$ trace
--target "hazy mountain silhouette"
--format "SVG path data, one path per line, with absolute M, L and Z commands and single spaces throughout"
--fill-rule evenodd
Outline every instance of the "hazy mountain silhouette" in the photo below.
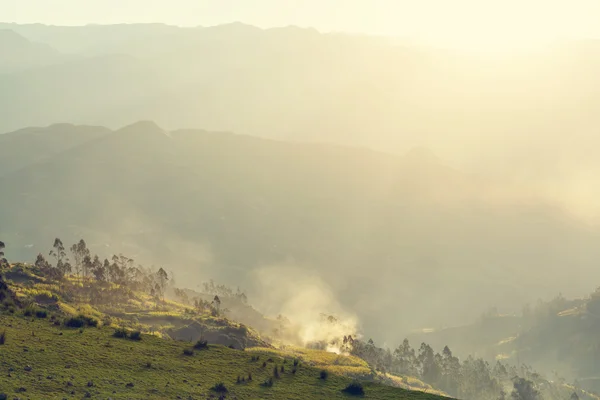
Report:
M 21 70 L 50 64 L 58 62 L 63 59 L 60 53 L 47 44 L 31 42 L 24 37 L 11 30 L 0 29 L 0 53 L 2 56 L 0 59 L 0 73 L 12 72 Z
M 81 124 L 109 126 L 112 130 L 136 120 L 153 120 L 168 130 L 183 127 L 235 132 L 279 139 L 360 145 L 402 155 L 415 146 L 427 146 L 446 160 L 469 171 L 521 183 L 553 199 L 565 202 L 572 210 L 587 217 L 600 214 L 592 199 L 600 194 L 591 181 L 600 171 L 600 165 L 593 149 L 600 144 L 594 128 L 600 124 L 600 81 L 596 72 L 600 67 L 600 46 L 598 41 L 567 42 L 508 58 L 486 59 L 478 56 L 373 37 L 338 34 L 322 34 L 314 30 L 291 27 L 264 30 L 238 23 L 213 27 L 181 28 L 159 24 L 65 27 L 5 24 L 0 27 L 11 29 L 30 40 L 45 43 L 73 57 L 69 62 L 0 75 L 0 132 L 65 121 Z
M 555 207 L 448 168 L 427 150 L 418 149 L 403 157 L 357 148 L 319 144 L 289 143 L 240 135 L 192 130 L 165 131 L 152 122 L 140 122 L 112 132 L 99 128 L 57 125 L 44 129 L 26 129 L 0 138 L 11 141 L 11 158 L 29 164 L 0 175 L 3 201 L 0 210 L 0 232 L 14 257 L 32 258 L 38 252 L 45 252 L 57 234 L 67 243 L 84 236 L 94 251 L 112 253 L 124 252 L 141 261 L 165 265 L 175 270 L 182 281 L 199 283 L 208 276 L 253 287 L 255 270 L 272 265 L 297 265 L 325 280 L 347 308 L 355 310 L 375 337 L 394 341 L 402 329 L 424 323 L 467 320 L 494 304 L 517 307 L 537 297 L 555 294 L 569 278 L 572 293 L 588 290 L 596 272 L 598 232 L 582 226 Z M 30 150 L 47 146 L 51 149 L 43 157 Z M 0 167 L 5 172 L 11 161 Z

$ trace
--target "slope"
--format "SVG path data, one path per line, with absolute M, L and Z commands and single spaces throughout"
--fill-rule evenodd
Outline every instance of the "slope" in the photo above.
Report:
M 270 345 L 261 340 L 253 329 L 214 314 L 216 310 L 180 304 L 168 299 L 148 296 L 142 282 L 153 277 L 141 269 L 138 281 L 108 281 L 69 275 L 59 277 L 51 265 L 36 265 L 18 264 L 2 267 L 0 280 L 0 323 L 3 327 L 0 331 L 0 369 L 4 372 L 0 381 L 0 399 L 14 393 L 35 398 L 53 399 L 71 395 L 86 398 L 130 398 L 211 397 L 248 399 L 253 398 L 344 398 L 342 391 L 351 382 L 350 377 L 359 375 L 367 398 L 435 399 L 440 397 L 380 385 L 378 375 L 372 374 L 365 362 L 356 358 L 306 350 L 300 352 L 282 351 L 274 352 Z M 172 326 L 191 322 L 204 325 L 200 339 L 187 336 L 182 342 L 161 338 L 164 324 Z M 257 347 L 248 352 L 230 344 L 237 339 L 249 339 Z M 318 368 L 331 370 L 331 375 L 322 379 Z M 209 326 L 221 334 L 212 335 Z M 362 374 L 356 373 L 353 369 L 361 369 Z M 318 358 L 319 362 L 316 366 L 312 361 Z
M 4 29 L 0 29 L 0 54 L 2 54 L 2 58 L 0 58 L 0 74 L 26 69 L 38 67 L 62 61 L 65 58 L 57 51 L 47 44 L 31 42 L 24 37 L 11 30 Z
M 66 150 L 42 163 L 33 164 L 0 178 L 3 200 L 0 212 L 0 231 L 15 258 L 32 259 L 39 251 L 44 253 L 56 235 L 71 243 L 83 237 L 99 254 L 123 252 L 142 262 L 159 263 L 173 269 L 190 287 L 212 278 L 237 285 L 241 283 L 274 314 L 287 306 L 277 295 L 292 275 L 318 285 L 324 297 L 339 300 L 337 312 L 352 309 L 373 333 L 390 335 L 382 340 L 398 341 L 399 330 L 426 325 L 468 321 L 493 305 L 520 307 L 523 303 L 558 292 L 566 278 L 574 281 L 570 291 L 588 290 L 595 271 L 598 232 L 573 220 L 560 209 L 448 168 L 428 156 L 420 157 L 418 152 L 407 158 L 362 149 L 325 145 L 280 142 L 232 134 L 195 131 L 166 132 L 154 124 L 145 121 Z M 472 298 L 477 296 L 480 309 L 472 306 Z M 386 316 L 402 311 L 397 319 Z M 538 279 L 542 270 L 546 277 L 543 282 Z
M 6 341 L 2 346 L 0 388 L 8 395 L 18 394 L 34 398 L 59 399 L 71 395 L 98 398 L 158 399 L 163 398 L 202 398 L 219 393 L 210 389 L 222 381 L 227 390 L 226 398 L 251 399 L 259 398 L 320 399 L 348 398 L 341 392 L 352 380 L 332 375 L 326 382 L 319 379 L 319 370 L 302 365 L 292 374 L 292 360 L 271 356 L 273 363 L 269 363 L 269 368 L 263 368 L 259 362 L 253 362 L 250 354 L 220 346 L 211 346 L 206 350 L 188 356 L 182 352 L 191 346 L 184 342 L 170 341 L 146 335 L 139 342 L 112 337 L 114 330 L 109 328 L 68 329 L 53 326 L 52 322 L 26 319 L 2 314 L 0 320 L 5 327 Z M 365 398 L 378 399 L 440 399 L 436 396 L 368 383 L 364 384 Z M 288 367 L 270 388 L 261 386 L 272 374 L 273 366 L 280 367 Z M 240 384 L 235 383 L 240 375 L 246 378 L 251 374 L 253 380 Z

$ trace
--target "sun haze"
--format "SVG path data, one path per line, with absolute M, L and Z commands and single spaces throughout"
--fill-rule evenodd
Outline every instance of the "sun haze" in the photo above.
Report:
M 271 27 L 293 25 L 314 27 L 322 31 L 338 31 L 396 36 L 429 42 L 437 45 L 489 51 L 496 50 L 518 49 L 560 38 L 600 38 L 600 2 L 593 0 L 417 0 L 175 0 L 91 0 L 87 1 L 71 0 L 3 0 L 0 4 L 0 18 L 5 21 L 24 23 L 40 23 L 60 25 L 71 25 L 157 22 L 183 26 L 214 25 L 238 21 L 263 27 Z

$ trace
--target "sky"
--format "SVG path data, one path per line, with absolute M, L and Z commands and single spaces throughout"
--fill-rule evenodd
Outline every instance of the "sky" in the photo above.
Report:
M 148 22 L 157 22 L 186 26 L 207 26 L 238 21 L 262 27 L 295 25 L 305 27 L 314 27 L 323 32 L 336 31 L 376 34 L 435 41 L 450 41 L 476 44 L 480 43 L 515 46 L 526 43 L 561 38 L 600 38 L 600 0 L 0 0 L 0 22 L 31 23 L 35 22 L 59 25 L 73 25 Z

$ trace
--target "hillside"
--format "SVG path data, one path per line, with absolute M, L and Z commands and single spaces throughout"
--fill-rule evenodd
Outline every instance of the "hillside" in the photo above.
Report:
M 168 300 L 148 296 L 133 282 L 126 284 L 69 276 L 50 278 L 57 270 L 38 262 L 36 267 L 20 264 L 2 267 L 0 278 L 0 370 L 0 398 L 13 395 L 39 399 L 59 399 L 64 397 L 149 399 L 154 398 L 221 398 L 254 399 L 258 398 L 313 399 L 348 398 L 342 391 L 355 379 L 361 379 L 365 399 L 440 399 L 436 395 L 400 389 L 409 385 L 381 379 L 362 359 L 307 349 L 277 350 L 259 338 L 254 330 L 222 317 L 206 312 Z M 166 334 L 178 326 L 190 328 L 197 325 L 202 327 L 198 336 L 172 339 Z
M 60 53 L 47 44 L 33 42 L 11 30 L 0 28 L 0 54 L 2 54 L 0 61 L 0 74 L 35 68 L 66 60 Z
M 38 255 L 35 264 L 5 264 L 0 267 L 0 344 L 3 353 L 0 368 L 7 368 L 0 394 L 8 387 L 16 393 L 53 398 L 68 394 L 88 398 L 101 397 L 109 393 L 115 398 L 163 398 L 173 394 L 197 397 L 266 398 L 336 398 L 351 381 L 359 382 L 367 398 L 434 399 L 447 393 L 470 400 L 495 400 L 509 393 L 538 393 L 548 400 L 562 400 L 575 393 L 580 400 L 599 400 L 594 394 L 560 380 L 549 380 L 530 367 L 497 362 L 492 366 L 479 357 L 456 358 L 447 346 L 438 354 L 425 342 L 416 351 L 407 340 L 395 350 L 377 347 L 372 340 L 353 338 L 335 316 L 324 316 L 321 324 L 308 327 L 280 315 L 275 320 L 261 315 L 262 326 L 241 324 L 243 319 L 261 314 L 249 304 L 245 293 L 211 282 L 204 283 L 202 292 L 177 289 L 173 276 L 160 268 L 156 272 L 136 264 L 124 255 L 102 262 L 81 242 L 73 248 L 74 264 L 70 265 L 58 239 L 54 249 L 57 267 Z M 300 333 L 307 327 L 318 333 L 321 340 L 305 342 Z M 212 380 L 223 383 L 228 391 L 214 390 Z M 81 265 L 77 254 L 85 254 Z M 123 357 L 133 352 L 136 357 Z
M 222 381 L 228 392 L 221 398 L 254 399 L 260 398 L 297 399 L 325 399 L 348 398 L 342 391 L 353 380 L 332 374 L 324 381 L 319 379 L 319 369 L 302 364 L 293 372 L 293 358 L 276 357 L 260 351 L 246 352 L 215 345 L 187 356 L 182 352 L 191 347 L 190 343 L 166 340 L 143 334 L 141 341 L 113 338 L 114 329 L 105 327 L 80 329 L 71 329 L 54 326 L 51 321 L 30 319 L 2 314 L 0 320 L 7 339 L 2 348 L 0 394 L 40 399 L 59 399 L 70 396 L 78 398 L 126 398 L 130 399 L 209 398 L 221 393 L 210 389 Z M 411 399 L 434 400 L 442 397 L 416 392 L 410 392 L 380 384 L 364 383 L 365 399 Z M 274 366 L 285 369 L 271 387 L 260 386 L 271 377 Z M 272 359 L 267 368 L 261 367 L 262 362 L 252 361 L 252 356 L 262 360 Z M 245 383 L 236 383 L 239 376 L 245 378 Z M 253 380 L 247 382 L 249 374 Z
M 46 250 L 58 234 L 66 243 L 86 238 L 91 248 L 105 258 L 122 252 L 143 263 L 159 263 L 173 270 L 192 289 L 211 278 L 237 286 L 241 280 L 265 312 L 275 315 L 291 305 L 281 297 L 288 276 L 320 291 L 308 307 L 326 302 L 334 313 L 351 313 L 376 339 L 394 342 L 409 328 L 469 321 L 494 304 L 514 307 L 559 292 L 565 279 L 572 280 L 568 295 L 588 290 L 596 273 L 598 231 L 577 222 L 561 209 L 509 188 L 450 168 L 421 150 L 402 157 L 359 148 L 275 141 L 234 134 L 190 130 L 166 131 L 151 122 L 140 122 L 110 133 L 103 129 L 61 125 L 39 130 L 25 130 L 2 137 L 8 157 L 0 158 L 0 171 L 10 171 L 15 162 L 23 167 L 0 176 L 3 203 L 0 209 L 0 234 L 15 259 L 33 260 L 36 254 Z M 40 159 L 35 150 L 47 142 L 57 144 Z M 479 309 L 473 309 L 472 297 L 479 298 Z M 546 277 L 542 283 L 538 278 L 542 266 Z M 356 297 L 358 286 L 367 297 Z M 388 318 L 387 313 L 398 313 L 399 318 Z
M 598 289 L 586 297 L 570 299 L 559 295 L 547 301 L 539 301 L 532 305 L 526 305 L 521 314 L 507 315 L 488 314 L 483 316 L 475 323 L 425 332 L 416 332 L 408 337 L 414 342 L 423 341 L 437 347 L 447 345 L 459 354 L 476 354 L 491 362 L 498 360 L 530 366 L 541 373 L 553 376 L 555 380 L 575 381 L 579 387 L 596 392 L 600 390 L 600 369 L 597 362 L 599 355 L 600 342 L 597 336 L 597 332 L 600 322 L 600 293 Z

